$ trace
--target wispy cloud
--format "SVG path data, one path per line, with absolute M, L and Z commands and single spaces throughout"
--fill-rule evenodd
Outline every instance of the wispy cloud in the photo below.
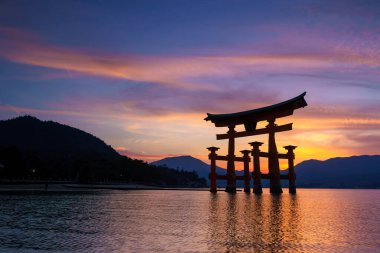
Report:
M 135 81 L 156 83 L 173 87 L 180 87 L 184 89 L 205 89 L 216 88 L 211 85 L 206 86 L 202 83 L 196 82 L 194 78 L 199 77 L 233 76 L 252 71 L 274 73 L 298 70 L 299 74 L 306 71 L 311 72 L 328 68 L 334 68 L 337 64 L 354 66 L 363 65 L 374 67 L 380 66 L 380 54 L 375 49 L 358 51 L 354 48 L 343 45 L 329 51 L 321 52 L 310 50 L 305 52 L 271 53 L 250 54 L 249 52 L 243 55 L 228 55 L 228 51 L 222 55 L 209 56 L 205 55 L 197 56 L 175 56 L 159 57 L 135 55 L 115 55 L 87 49 L 70 48 L 49 43 L 38 36 L 18 29 L 2 27 L 0 31 L 2 35 L 0 42 L 1 47 L 0 56 L 14 62 L 79 73 L 87 75 L 126 79 Z
M 31 114 L 35 114 L 56 115 L 74 116 L 83 117 L 88 117 L 95 116 L 95 114 L 86 113 L 82 112 L 75 111 L 59 110 L 42 109 L 32 108 L 22 107 L 10 105 L 0 105 L 0 110 L 3 111 L 10 111 L 14 112 L 18 115 Z

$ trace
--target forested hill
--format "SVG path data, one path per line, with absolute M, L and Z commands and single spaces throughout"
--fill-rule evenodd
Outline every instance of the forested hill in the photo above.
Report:
M 100 139 L 90 134 L 75 128 L 50 121 L 42 121 L 32 116 L 23 116 L 13 119 L 0 121 L 0 179 L 41 179 L 64 180 L 83 182 L 90 182 L 111 181 L 141 183 L 145 184 L 167 186 L 179 186 L 184 187 L 193 186 L 202 187 L 206 185 L 206 181 L 198 177 L 197 173 L 176 170 L 147 164 L 142 161 L 129 158 L 118 153 L 110 146 Z
M 9 120 L 0 121 L 0 146 L 16 146 L 26 150 L 31 150 L 49 154 L 52 153 L 54 154 L 59 153 L 72 154 L 80 152 L 95 152 L 114 157 L 119 155 L 113 148 L 105 144 L 105 142 L 98 138 L 88 133 L 78 129 L 51 121 L 43 121 L 31 116 L 24 116 Z

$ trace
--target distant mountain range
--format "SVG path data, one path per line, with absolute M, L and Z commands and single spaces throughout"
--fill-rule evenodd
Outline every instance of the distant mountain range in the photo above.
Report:
M 24 116 L 13 119 L 0 121 L 0 179 L 5 180 L 31 179 L 54 180 L 66 180 L 80 182 L 131 182 L 162 186 L 199 187 L 206 186 L 206 181 L 195 173 L 150 165 L 142 161 L 123 156 L 116 152 L 113 148 L 97 137 L 78 129 L 51 121 L 43 121 L 31 116 Z
M 179 156 L 175 157 L 169 157 L 150 163 L 157 166 L 162 166 L 175 169 L 189 171 L 195 171 L 199 176 L 205 178 L 209 184 L 210 165 L 198 159 L 191 156 Z M 221 175 L 226 174 L 226 169 L 216 166 L 216 173 Z M 217 183 L 219 186 L 223 186 L 226 182 L 222 180 L 218 180 Z M 243 171 L 237 171 L 236 174 L 239 175 L 243 175 Z M 237 186 L 242 187 L 242 185 L 239 181 Z
M 380 155 L 376 155 L 370 156 L 365 155 L 361 156 L 357 156 L 340 158 L 332 158 L 325 161 L 313 160 L 306 160 L 295 166 L 298 187 L 321 188 L 380 188 Z M 176 157 L 170 157 L 151 163 L 157 165 L 166 166 L 170 168 L 182 169 L 188 171 L 195 171 L 201 176 L 208 178 L 208 174 L 210 171 L 210 166 L 202 161 L 190 156 L 180 156 Z M 218 174 L 225 174 L 226 170 L 218 166 L 217 171 Z M 221 181 L 217 184 L 224 187 L 225 181 Z M 282 180 L 282 185 L 286 188 L 287 182 Z M 242 182 L 238 181 L 238 186 L 242 187 Z M 266 180 L 263 180 L 263 185 L 267 185 Z M 238 171 L 237 174 L 241 174 L 244 172 Z M 285 170 L 282 174 L 286 174 Z
M 324 161 L 312 160 L 303 161 L 295 167 L 297 177 L 298 185 L 303 187 L 330 188 L 380 188 L 380 155 L 374 155 L 370 156 L 366 155 L 361 156 L 343 157 L 332 158 Z

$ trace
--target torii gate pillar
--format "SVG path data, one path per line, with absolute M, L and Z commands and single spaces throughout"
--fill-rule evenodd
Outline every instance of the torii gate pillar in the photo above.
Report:
M 228 135 L 228 141 L 229 139 L 228 145 L 227 166 L 227 183 L 225 191 L 227 192 L 234 193 L 236 192 L 236 185 L 235 162 L 235 135 L 236 131 L 234 130 L 235 126 L 236 125 L 229 125 L 228 128 L 229 128 Z
M 289 145 L 284 147 L 288 152 L 287 151 L 288 159 L 288 164 L 289 182 L 289 193 L 294 194 L 296 193 L 296 184 L 295 186 L 296 177 L 294 169 L 294 161 L 295 157 L 294 150 L 296 147 L 296 146 Z
M 206 148 L 210 151 L 209 158 L 211 162 L 211 171 L 209 175 L 210 183 L 210 192 L 215 193 L 217 192 L 217 184 L 216 163 L 216 155 L 217 157 L 216 151 L 220 149 L 217 147 L 208 147 L 210 148 Z
M 243 154 L 244 168 L 244 192 L 246 193 L 250 193 L 250 182 L 251 176 L 249 172 L 249 165 L 250 159 L 249 154 L 252 152 L 249 150 L 241 150 L 243 151 L 239 151 Z
M 264 143 L 260 142 L 256 142 L 258 141 L 249 143 L 253 148 L 252 150 L 253 162 L 253 171 L 252 175 L 253 179 L 253 193 L 257 194 L 261 194 L 263 192 L 262 189 L 261 179 L 260 160 L 260 146 Z
M 270 182 L 270 193 L 279 194 L 283 192 L 281 187 L 280 180 L 280 170 L 279 165 L 278 154 L 275 139 L 275 129 L 276 125 L 274 119 L 270 120 L 268 120 L 268 124 L 269 123 L 267 127 L 269 131 L 268 151 L 269 155 L 268 159 L 268 163 Z

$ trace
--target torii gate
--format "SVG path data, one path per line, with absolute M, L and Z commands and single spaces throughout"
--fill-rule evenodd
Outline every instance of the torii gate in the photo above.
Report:
M 245 183 L 244 192 L 250 192 L 250 183 L 249 164 L 250 160 L 249 153 L 252 153 L 254 169 L 252 174 L 253 180 L 253 192 L 258 194 L 262 193 L 261 178 L 270 180 L 270 193 L 282 193 L 280 179 L 289 179 L 289 193 L 296 193 L 294 166 L 294 149 L 297 147 L 289 145 L 284 147 L 288 152 L 285 154 L 278 154 L 275 139 L 275 133 L 292 130 L 292 123 L 279 126 L 275 124 L 275 119 L 288 116 L 293 114 L 294 110 L 307 106 L 305 99 L 306 91 L 298 96 L 283 102 L 269 106 L 247 111 L 228 114 L 213 114 L 207 113 L 206 121 L 211 121 L 217 127 L 228 127 L 228 132 L 225 134 L 216 134 L 217 140 L 228 139 L 228 156 L 217 156 L 216 151 L 220 148 L 214 147 L 209 147 L 208 150 L 210 151 L 209 158 L 211 161 L 210 186 L 210 192 L 217 192 L 216 179 L 227 179 L 226 192 L 236 192 L 236 180 L 244 180 Z M 258 142 L 252 142 L 248 143 L 252 146 L 252 151 L 248 150 L 242 150 L 243 157 L 235 157 L 235 138 L 245 137 L 257 135 L 268 134 L 268 152 L 260 152 L 260 146 L 264 143 Z M 227 160 L 227 175 L 217 175 L 215 170 L 216 164 L 216 160 Z M 289 175 L 280 175 L 279 159 L 288 159 L 288 165 Z M 262 174 L 260 171 L 260 157 L 264 157 L 268 158 L 268 162 L 269 174 Z M 244 162 L 244 176 L 240 177 L 235 175 L 235 161 L 239 161 Z M 268 121 L 266 128 L 256 129 L 257 123 L 261 121 Z M 244 123 L 245 131 L 239 132 L 235 132 L 235 127 Z

